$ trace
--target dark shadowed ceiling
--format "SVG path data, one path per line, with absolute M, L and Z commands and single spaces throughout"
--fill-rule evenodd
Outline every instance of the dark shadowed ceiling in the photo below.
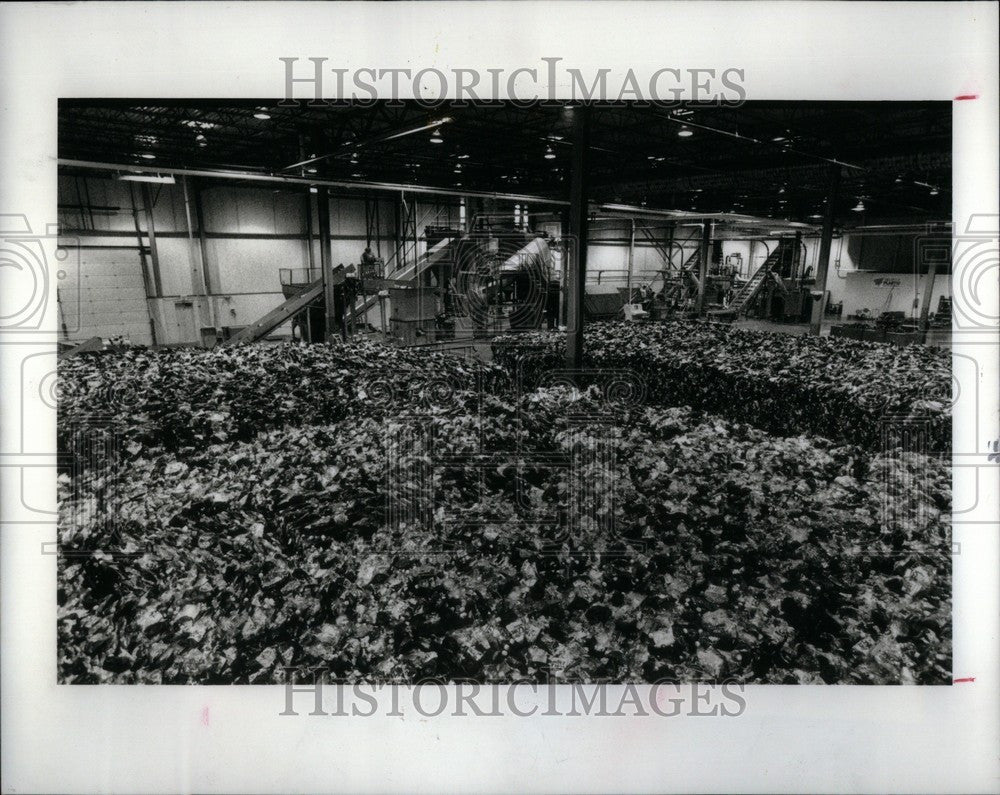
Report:
M 948 221 L 951 203 L 951 103 L 748 102 L 739 107 L 690 106 L 672 109 L 619 104 L 593 106 L 590 154 L 590 199 L 696 212 L 730 212 L 816 223 L 826 194 L 831 159 L 843 162 L 842 187 L 836 209 L 838 225 Z M 565 103 L 422 107 L 415 103 L 284 107 L 275 100 L 142 100 L 72 100 L 59 103 L 59 158 L 149 167 L 245 170 L 249 172 L 357 182 L 389 182 L 567 198 L 574 108 Z

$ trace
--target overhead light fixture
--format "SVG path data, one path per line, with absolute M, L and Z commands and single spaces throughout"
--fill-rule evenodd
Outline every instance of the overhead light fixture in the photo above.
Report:
M 822 214 L 818 213 L 814 213 L 809 216 L 810 219 L 821 219 L 823 218 Z
M 262 107 L 258 107 L 256 112 L 253 114 L 254 118 L 261 120 L 267 120 L 271 118 L 270 114 L 266 113 L 266 108 Z
M 852 208 L 852 211 L 857 212 L 861 212 L 865 211 L 865 206 L 862 199 L 859 198 L 858 203 L 855 207 Z
M 900 184 L 903 182 L 903 178 L 901 176 L 897 176 L 894 180 L 895 184 Z
M 203 134 L 199 134 L 197 135 L 196 136 L 196 140 L 202 142 L 200 141 L 205 141 L 207 140 L 205 135 Z
M 935 187 L 930 190 L 930 195 L 934 196 L 939 194 L 939 190 Z
M 782 135 L 777 135 L 779 136 L 774 136 L 772 139 L 773 142 L 782 142 L 787 140 L 786 136 Z
M 346 155 L 348 149 L 353 150 L 354 146 L 362 147 L 397 139 L 420 132 L 433 129 L 434 131 L 430 139 L 432 143 L 442 143 L 443 139 L 440 133 L 440 126 L 452 122 L 454 118 L 445 116 L 425 124 L 391 133 L 378 135 L 373 138 L 362 141 L 353 141 L 345 143 L 341 148 L 345 150 L 319 156 L 311 154 L 308 159 L 291 164 L 281 170 L 286 171 L 308 165 L 315 161 Z M 353 151 L 352 156 L 355 160 L 358 156 L 357 151 Z M 358 164 L 352 160 L 352 165 Z
M 211 122 L 199 120 L 184 120 L 180 123 L 191 128 L 206 130 L 204 129 L 213 129 L 219 126 L 218 124 Z
M 355 172 L 350 175 L 354 178 L 362 178 L 363 174 L 360 172 Z
M 553 150 L 551 146 L 547 146 L 544 156 L 545 159 L 555 159 L 556 155 Z
M 468 159 L 470 156 L 467 154 L 459 154 L 457 159 L 463 160 Z
M 315 186 L 310 186 L 309 191 L 311 192 L 310 193 L 314 194 L 318 193 L 318 188 Z
M 175 177 L 171 174 L 162 175 L 158 174 L 132 173 L 125 173 L 116 175 L 116 179 L 120 181 L 140 182 L 164 184 L 175 184 Z
M 693 132 L 687 125 L 683 125 L 677 133 L 678 137 L 689 137 L 693 136 Z
M 306 169 L 306 173 L 313 174 L 317 173 L 317 169 L 315 168 L 308 168 L 310 169 Z
M 143 159 L 151 160 L 156 158 L 156 155 L 152 153 L 141 153 L 140 157 Z

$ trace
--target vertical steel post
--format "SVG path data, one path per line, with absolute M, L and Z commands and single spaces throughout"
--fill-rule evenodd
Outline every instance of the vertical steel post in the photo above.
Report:
M 324 187 L 319 190 L 317 197 L 318 225 L 321 267 L 323 276 L 325 312 L 326 320 L 324 338 L 326 342 L 332 341 L 337 333 L 341 331 L 336 312 L 335 289 L 333 278 L 332 253 L 330 247 L 330 218 L 329 197 L 327 189 Z
M 133 183 L 129 182 L 129 190 L 132 213 L 139 249 L 140 259 L 147 309 L 147 313 L 150 326 L 151 342 L 153 346 L 157 345 L 155 314 L 155 305 L 153 299 L 155 295 L 155 288 L 147 261 L 147 253 L 148 249 L 143 242 L 143 236 L 139 219 L 139 212 L 136 202 Z
M 920 331 L 926 333 L 929 325 L 929 314 L 937 267 L 937 257 L 929 256 L 928 270 L 925 280 L 924 293 L 920 311 L 919 322 L 919 327 Z
M 627 303 L 632 303 L 632 283 L 634 263 L 636 228 L 636 221 L 632 217 L 630 227 L 630 234 L 628 256 L 628 265 L 626 290 L 627 299 Z
M 798 279 L 800 274 L 804 271 L 804 263 L 801 257 L 803 244 L 802 243 L 802 234 L 801 230 L 797 230 L 795 234 L 795 251 L 792 263 L 791 274 L 791 280 Z
M 818 258 L 815 288 L 820 294 L 818 298 L 813 301 L 810 328 L 810 334 L 818 336 L 821 332 L 822 322 L 824 316 L 827 292 L 826 288 L 831 250 L 835 208 L 838 195 L 841 173 L 841 167 L 837 164 L 831 164 L 830 169 L 826 204 L 821 234 L 820 248 Z
M 713 226 L 712 221 L 705 221 L 703 225 L 699 256 L 699 264 L 698 287 L 696 303 L 696 311 L 699 316 L 703 313 L 707 281 L 709 259 L 711 255 L 711 245 Z
M 315 255 L 313 247 L 313 204 L 311 191 L 305 192 L 305 227 L 308 270 L 310 282 L 314 280 L 316 268 L 315 263 Z
M 569 241 L 573 256 L 568 269 L 567 300 L 567 367 L 571 370 L 579 370 L 582 366 L 584 339 L 584 295 L 587 266 L 587 245 L 589 220 L 587 186 L 591 108 L 585 105 L 573 107 L 573 141 L 569 220 Z
M 159 264 L 159 260 L 152 209 L 152 202 L 148 183 L 141 183 L 140 189 L 143 202 L 147 228 L 147 236 L 149 240 L 150 257 L 152 268 L 154 295 L 159 298 L 163 295 Z
M 207 242 L 203 208 L 201 184 L 195 180 L 193 184 L 195 215 L 198 231 L 201 263 L 203 292 L 207 302 L 213 327 L 218 328 L 218 315 L 217 306 L 211 296 L 213 292 L 210 274 Z

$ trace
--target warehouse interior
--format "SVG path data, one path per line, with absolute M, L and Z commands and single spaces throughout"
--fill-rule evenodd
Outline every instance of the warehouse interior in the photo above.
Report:
M 950 106 L 946 103 L 747 103 L 739 107 L 545 103 L 423 107 L 413 104 L 286 106 L 274 101 L 73 101 L 59 109 L 60 321 L 57 430 L 59 677 L 64 684 L 285 684 L 289 668 L 342 683 L 535 683 L 944 684 L 952 682 L 952 412 L 978 400 L 975 392 L 953 394 L 950 291 Z
M 510 329 L 581 327 L 587 320 L 626 318 L 643 324 L 695 318 L 790 333 L 831 334 L 880 342 L 946 344 L 950 336 L 950 174 L 951 112 L 949 103 L 748 102 L 738 108 L 695 104 L 672 108 L 562 102 L 429 107 L 412 102 L 295 104 L 276 101 L 63 100 L 59 110 L 59 226 L 67 257 L 58 288 L 62 347 L 114 340 L 133 345 L 210 347 L 261 339 L 320 341 L 333 334 L 440 348 L 479 344 Z M 581 252 L 569 241 L 587 238 Z

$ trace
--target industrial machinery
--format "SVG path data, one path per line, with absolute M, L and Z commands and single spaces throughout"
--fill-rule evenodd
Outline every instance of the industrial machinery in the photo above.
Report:
M 720 308 L 710 309 L 707 314 L 717 320 L 733 320 L 741 315 L 773 320 L 779 322 L 808 320 L 812 303 L 811 291 L 814 280 L 802 268 L 802 243 L 794 238 L 782 238 L 760 267 L 742 285 L 726 284 L 726 280 L 733 277 L 722 276 L 726 291 L 733 290 L 731 298 L 728 302 L 710 300 L 706 295 L 706 302 L 723 304 Z
M 359 266 L 339 266 L 332 271 L 335 312 L 345 336 L 349 327 L 375 328 L 375 319 L 368 314 L 378 307 L 378 329 L 403 344 L 415 344 L 453 337 L 457 327 L 465 327 L 476 337 L 507 330 L 538 329 L 546 318 L 552 327 L 558 322 L 559 284 L 547 236 L 485 223 L 470 231 L 434 226 L 425 227 L 426 252 L 403 266 L 388 269 L 384 260 L 370 258 Z M 326 290 L 320 269 L 280 269 L 279 276 L 285 301 L 252 324 L 232 335 L 224 344 L 238 344 L 261 339 L 286 322 L 292 321 L 294 338 L 314 343 L 326 339 Z

